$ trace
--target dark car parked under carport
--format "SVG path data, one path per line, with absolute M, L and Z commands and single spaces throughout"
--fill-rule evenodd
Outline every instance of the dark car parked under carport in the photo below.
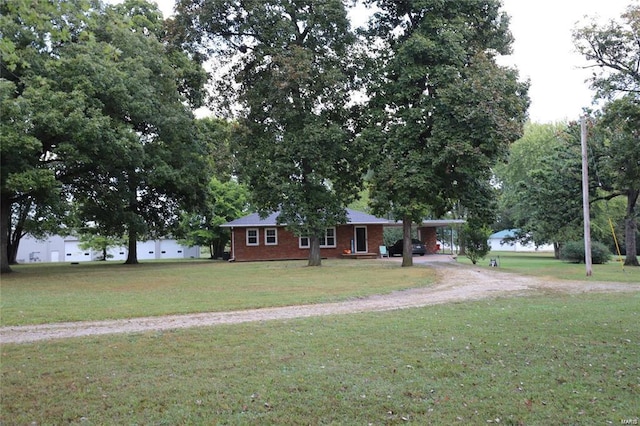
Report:
M 412 239 L 412 254 L 421 256 L 426 254 L 427 252 L 426 246 L 420 241 L 416 239 Z M 403 253 L 403 240 L 401 239 L 396 241 L 393 245 L 389 247 L 389 256 L 402 255 Z

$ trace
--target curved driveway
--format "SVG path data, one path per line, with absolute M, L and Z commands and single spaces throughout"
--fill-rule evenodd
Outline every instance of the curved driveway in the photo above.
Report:
M 640 286 L 635 284 L 554 280 L 519 275 L 458 264 L 446 255 L 414 257 L 415 263 L 426 263 L 435 268 L 440 278 L 439 283 L 434 286 L 397 291 L 393 293 L 340 302 L 267 308 L 227 312 L 219 312 L 85 322 L 73 322 L 0 328 L 0 343 L 25 343 L 45 340 L 113 334 L 166 330 L 260 321 L 274 320 L 392 310 L 495 297 L 504 295 L 523 296 L 539 290 L 550 290 L 574 293 L 591 292 L 640 292 Z M 390 258 L 381 261 L 399 262 L 401 258 Z

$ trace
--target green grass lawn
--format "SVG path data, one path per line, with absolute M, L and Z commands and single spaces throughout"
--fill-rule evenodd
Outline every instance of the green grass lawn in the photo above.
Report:
M 634 424 L 640 414 L 640 293 L 573 295 L 553 292 L 527 297 L 502 298 L 394 311 L 153 332 L 1 345 L 0 424 L 71 424 L 94 425 L 129 424 L 180 425 L 431 424 Z M 307 268 L 304 262 L 226 263 L 197 260 L 185 262 L 150 262 L 134 267 L 114 263 L 19 265 L 15 273 L 1 277 L 2 325 L 26 324 L 226 310 L 340 300 L 403 288 L 431 285 L 436 277 L 428 267 L 401 268 L 397 262 L 326 260 L 321 268 Z M 585 265 L 569 265 L 543 256 L 501 255 L 501 270 L 553 277 L 586 279 L 580 269 Z M 622 272 L 619 264 L 595 266 L 593 280 L 639 282 L 636 269 Z M 479 267 L 489 267 L 487 258 Z
M 121 424 L 190 425 L 213 424 L 237 425 L 366 424 L 378 425 L 399 424 L 617 424 L 638 419 L 640 395 L 640 297 L 636 294 L 606 294 L 573 296 L 558 294 L 525 298 L 507 298 L 387 312 L 190 329 L 171 332 L 119 335 L 2 346 L 2 393 L 0 424 L 75 424 L 92 425 Z
M 308 268 L 305 261 L 236 263 L 191 260 L 180 262 L 149 262 L 134 266 L 104 262 L 82 263 L 78 265 L 62 264 L 18 265 L 13 267 L 14 273 L 2 276 L 0 287 L 1 305 L 1 326 L 49 323 L 53 322 L 113 319 L 188 313 L 221 311 L 335 301 L 433 284 L 434 272 L 425 267 L 401 268 L 396 264 L 386 262 L 359 260 L 324 260 L 321 268 Z
M 489 268 L 490 259 L 498 259 L 499 269 L 505 271 L 528 275 L 574 280 L 607 281 L 619 282 L 640 283 L 640 268 L 634 267 L 625 267 L 614 258 L 606 264 L 600 265 L 592 265 L 592 277 L 586 277 L 586 268 L 584 264 L 574 264 L 554 259 L 553 253 L 506 252 L 490 252 L 485 259 L 478 261 L 477 266 Z M 471 265 L 471 261 L 464 256 L 458 256 L 458 262 Z

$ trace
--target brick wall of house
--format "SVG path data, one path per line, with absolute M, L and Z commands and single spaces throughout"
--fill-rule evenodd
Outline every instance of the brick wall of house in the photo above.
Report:
M 368 248 L 368 252 L 373 253 L 379 254 L 379 247 L 384 245 L 383 228 L 382 226 L 367 226 Z
M 419 227 L 419 233 L 421 241 L 425 244 L 427 250 L 427 254 L 433 254 L 437 253 L 437 243 L 438 245 L 437 239 L 436 228 L 432 227 Z
M 233 228 L 234 244 L 232 257 L 237 261 L 279 260 L 290 259 L 308 259 L 309 249 L 299 247 L 299 239 L 282 227 L 277 227 L 277 245 L 265 245 L 265 227 L 256 228 Z M 336 228 L 336 248 L 321 248 L 321 257 L 326 258 L 339 258 L 345 249 L 350 249 L 355 229 L 353 225 L 343 225 Z M 378 254 L 378 247 L 383 244 L 383 225 L 367 225 L 368 252 Z M 250 246 L 246 245 L 246 237 L 247 229 L 258 229 L 258 246 Z

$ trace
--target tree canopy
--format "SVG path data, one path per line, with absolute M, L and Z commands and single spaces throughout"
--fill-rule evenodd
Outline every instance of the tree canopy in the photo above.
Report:
M 577 50 L 591 63 L 586 67 L 594 70 L 591 80 L 592 87 L 597 90 L 596 97 L 611 98 L 620 93 L 640 95 L 640 48 L 638 44 L 640 37 L 640 5 L 631 4 L 622 15 L 620 20 L 613 20 L 603 25 L 593 22 L 588 25 L 575 29 L 573 33 L 574 42 Z
M 48 65 L 59 55 L 61 46 L 77 37 L 86 18 L 84 14 L 89 8 L 89 2 L 82 0 L 74 0 L 67 2 L 41 2 L 34 4 L 28 1 L 0 2 L 0 28 L 2 32 L 0 39 L 0 114 L 0 151 L 0 271 L 9 273 L 9 252 L 16 250 L 21 234 L 21 223 L 12 223 L 12 213 L 17 213 L 16 222 L 32 207 L 46 204 L 46 199 L 60 190 L 60 184 L 56 179 L 55 171 L 50 165 L 52 148 L 59 142 L 53 135 L 42 136 L 35 129 L 34 116 L 42 112 L 53 95 L 49 89 L 49 82 L 41 76 L 46 74 Z M 59 98 L 57 108 L 59 116 L 51 115 L 50 128 L 61 127 L 59 117 L 66 115 L 73 119 L 71 101 L 63 107 Z
M 636 243 L 638 230 L 637 225 L 638 210 L 637 206 L 640 195 L 640 103 L 635 95 L 629 95 L 612 101 L 604 107 L 598 123 L 598 128 L 603 134 L 600 146 L 596 147 L 598 153 L 597 168 L 599 185 L 606 193 L 602 198 L 608 200 L 620 196 L 627 200 L 624 219 L 625 227 L 624 241 L 625 245 L 625 265 L 632 266 L 639 266 L 637 255 L 637 247 Z
M 214 60 L 226 66 L 218 81 L 219 104 L 239 108 L 238 121 L 243 131 L 235 150 L 239 161 L 238 177 L 252 189 L 253 203 L 263 215 L 279 211 L 278 220 L 298 235 L 307 235 L 310 240 L 309 265 L 321 265 L 319 240 L 327 227 L 346 221 L 345 205 L 357 196 L 366 165 L 361 147 L 357 143 L 349 108 L 349 102 L 354 79 L 350 54 L 354 39 L 343 2 L 339 0 L 314 1 L 308 0 L 240 2 L 228 0 L 216 0 L 198 3 L 184 0 L 177 5 L 176 25 L 183 33 L 181 39 L 188 45 L 215 53 Z
M 640 121 L 640 51 L 640 6 L 633 4 L 628 7 L 619 20 L 612 20 L 605 25 L 591 24 L 574 30 L 574 44 L 590 63 L 588 67 L 595 70 L 591 79 L 592 87 L 596 89 L 596 99 L 604 99 L 610 102 L 603 107 L 599 128 L 603 130 L 607 139 L 603 147 L 607 153 L 601 157 L 601 167 L 608 177 L 606 188 L 609 192 L 608 199 L 623 195 L 627 200 L 627 210 L 625 216 L 625 238 L 626 254 L 625 265 L 638 266 L 636 241 L 638 212 L 637 203 L 640 193 L 640 180 L 637 173 L 640 168 L 640 147 L 638 129 Z
M 2 163 L 2 270 L 9 270 L 5 238 L 10 231 L 11 214 L 5 211 L 23 196 L 19 188 L 28 186 L 30 195 L 55 186 L 65 189 L 80 206 L 79 213 L 85 221 L 94 221 L 105 236 L 129 235 L 129 263 L 136 263 L 135 242 L 138 235 L 149 235 L 166 230 L 167 224 L 177 219 L 179 205 L 196 202 L 206 182 L 206 167 L 202 167 L 202 151 L 195 143 L 191 107 L 200 105 L 206 75 L 199 64 L 191 60 L 185 53 L 163 40 L 165 32 L 162 17 L 156 6 L 141 0 L 129 0 L 115 7 L 75 0 L 71 2 L 3 2 L 1 6 L 3 30 L 7 29 L 2 40 L 2 108 L 12 112 L 12 120 L 3 123 Z M 26 185 L 27 178 L 37 185 Z
M 514 225 L 518 230 L 518 238 L 526 241 L 531 240 L 537 245 L 553 243 L 556 249 L 556 257 L 559 256 L 559 244 L 569 241 L 582 239 L 582 215 L 580 137 L 579 128 L 576 124 L 570 127 L 564 124 L 544 124 L 530 123 L 525 126 L 524 136 L 511 145 L 507 162 L 495 169 L 502 191 L 501 204 L 504 211 L 508 210 Z M 591 191 L 595 195 L 595 186 Z M 562 208 L 558 208 L 561 199 Z
M 411 222 L 420 220 L 428 215 L 440 216 L 457 202 L 461 202 L 478 223 L 490 223 L 492 191 L 489 186 L 491 165 L 506 153 L 508 144 L 520 137 L 528 103 L 528 84 L 519 82 L 517 71 L 496 65 L 495 55 L 508 53 L 512 38 L 508 30 L 508 17 L 501 13 L 499 1 L 463 2 L 403 1 L 370 1 L 379 8 L 370 23 L 367 31 L 368 43 L 374 50 L 368 71 L 370 77 L 368 89 L 370 117 L 364 135 L 375 147 L 371 195 L 374 211 L 379 214 L 390 211 L 405 224 L 405 254 L 402 265 L 411 265 L 410 234 Z

